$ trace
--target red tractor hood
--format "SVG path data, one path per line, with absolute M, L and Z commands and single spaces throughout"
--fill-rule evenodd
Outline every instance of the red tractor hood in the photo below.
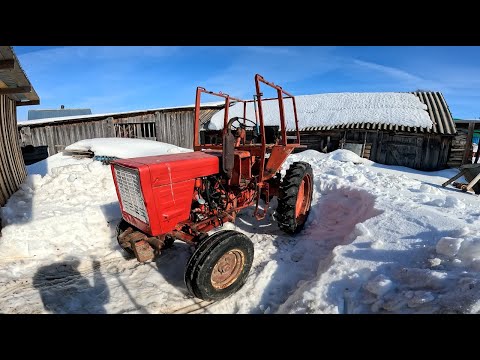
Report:
M 190 180 L 195 178 L 219 173 L 219 156 L 207 154 L 200 151 L 195 152 L 165 155 L 151 156 L 116 160 L 114 163 L 132 168 L 141 168 L 146 166 L 149 168 L 152 187 L 155 187 Z

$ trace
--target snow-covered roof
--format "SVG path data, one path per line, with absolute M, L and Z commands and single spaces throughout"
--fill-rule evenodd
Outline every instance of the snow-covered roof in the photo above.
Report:
M 411 93 L 382 92 L 384 93 L 331 93 L 295 96 L 296 101 L 297 113 L 300 128 L 324 126 L 334 126 L 348 124 L 363 123 L 397 125 L 431 129 L 433 124 L 426 105 L 418 97 Z M 278 101 L 262 101 L 265 125 L 279 125 L 279 116 Z M 295 129 L 292 100 L 284 99 L 287 129 Z M 223 128 L 224 109 L 213 115 L 208 129 L 217 130 Z M 229 108 L 229 117 L 243 116 L 243 104 L 238 103 Z M 254 120 L 255 116 L 253 104 L 249 103 L 247 107 L 247 118 Z
M 109 113 L 99 114 L 68 116 L 47 118 L 32 120 L 21 120 L 17 122 L 18 126 L 25 126 L 43 124 L 47 123 L 60 122 L 82 120 L 94 119 L 136 114 L 149 113 L 159 111 L 181 109 L 190 109 L 195 107 L 195 104 L 191 104 L 189 105 L 168 107 L 149 109 Z M 202 103 L 200 107 L 214 107 L 224 105 L 224 101 L 219 101 L 217 102 L 212 102 Z

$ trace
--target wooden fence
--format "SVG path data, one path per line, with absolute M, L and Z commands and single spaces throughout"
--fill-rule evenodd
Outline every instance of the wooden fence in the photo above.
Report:
M 20 148 L 17 129 L 16 110 L 16 106 L 14 101 L 4 95 L 0 95 L 0 206 L 3 206 L 11 195 L 17 190 L 26 177 L 26 171 L 24 162 Z
M 62 151 L 67 146 L 82 139 L 114 137 L 139 138 L 164 142 L 186 148 L 193 148 L 193 135 L 194 113 L 193 109 L 176 109 L 167 111 L 154 111 L 137 115 L 131 114 L 125 114 L 113 115 L 107 118 L 97 118 L 93 119 L 85 118 L 77 120 L 52 122 L 39 124 L 18 124 L 21 146 L 31 145 L 35 146 L 48 146 L 48 151 L 50 156 Z M 210 118 L 218 109 L 202 109 L 200 119 L 202 123 Z

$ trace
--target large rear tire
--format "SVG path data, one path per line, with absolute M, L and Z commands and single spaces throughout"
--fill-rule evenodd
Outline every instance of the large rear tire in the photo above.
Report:
M 280 228 L 284 231 L 290 234 L 296 234 L 302 230 L 310 212 L 313 193 L 313 171 L 310 164 L 303 162 L 295 162 L 290 166 L 281 182 L 278 199 L 278 206 L 276 210 L 276 219 Z
M 189 260 L 186 267 L 185 274 L 185 283 L 189 292 L 198 298 L 205 300 L 220 300 L 238 291 L 244 284 L 251 268 L 254 256 L 254 246 L 250 239 L 245 235 L 239 232 L 231 230 L 224 230 L 215 233 L 203 241 L 202 241 Z

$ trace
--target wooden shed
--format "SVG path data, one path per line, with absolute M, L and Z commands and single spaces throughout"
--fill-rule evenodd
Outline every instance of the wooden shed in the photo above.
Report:
M 22 68 L 11 46 L 0 46 L 0 206 L 3 206 L 14 192 L 18 190 L 19 186 L 24 180 L 26 176 L 26 172 L 18 137 L 17 126 L 16 107 L 24 105 L 35 105 L 39 104 L 39 98 Z
M 317 151 L 328 152 L 341 148 L 349 149 L 370 160 L 383 164 L 405 166 L 421 170 L 435 170 L 447 167 L 449 159 L 452 141 L 456 134 L 456 128 L 444 97 L 440 92 L 425 92 L 421 91 L 409 93 L 338 93 L 295 96 L 302 143 Z M 219 113 L 212 118 L 205 135 L 212 138 L 222 125 L 221 120 L 223 114 Z M 270 112 L 266 125 L 278 125 L 278 106 L 275 99 L 269 108 Z M 242 110 L 234 105 L 229 111 L 229 116 L 238 115 Z M 287 135 L 294 137 L 296 132 L 287 124 Z M 255 120 L 255 115 L 247 109 L 247 116 Z
M 456 127 L 447 104 L 441 92 L 413 92 L 427 108 L 428 114 L 432 122 L 431 128 L 363 122 L 343 125 L 302 128 L 301 133 L 301 141 L 310 148 L 320 151 L 332 151 L 339 148 L 345 148 L 355 151 L 363 157 L 381 164 L 404 166 L 416 169 L 429 171 L 442 169 L 448 167 L 452 142 L 456 134 Z
M 159 141 L 187 148 L 193 147 L 194 105 L 190 106 L 176 107 L 103 114 L 99 114 L 79 116 L 59 117 L 20 122 L 18 125 L 21 147 L 31 146 L 38 148 L 45 147 L 48 151 L 45 156 L 51 156 L 63 150 L 67 146 L 82 139 L 113 137 L 138 138 Z M 208 121 L 212 115 L 218 111 L 220 105 L 210 104 L 201 107 L 201 123 Z

